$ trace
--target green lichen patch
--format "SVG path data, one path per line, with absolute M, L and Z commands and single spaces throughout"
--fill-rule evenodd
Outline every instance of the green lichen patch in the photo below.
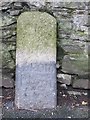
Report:
M 40 50 L 45 51 L 45 50 L 50 48 L 52 52 L 53 51 L 54 53 L 56 46 L 56 22 L 55 18 L 48 14 L 44 12 L 45 13 L 39 12 L 24 12 L 26 13 L 22 13 L 19 17 L 17 23 L 17 49 L 20 49 L 32 51 L 38 51 L 36 50 L 40 51 L 42 51 Z

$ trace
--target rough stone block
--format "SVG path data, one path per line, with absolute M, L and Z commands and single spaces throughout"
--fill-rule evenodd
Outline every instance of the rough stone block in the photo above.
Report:
M 66 52 L 70 54 L 70 53 L 73 54 L 82 53 L 83 52 L 83 48 L 82 48 L 78 45 L 73 44 L 75 45 L 71 44 L 68 44 L 70 45 L 62 45 L 62 47 L 65 51 Z
M 71 75 L 63 74 L 59 74 L 57 75 L 58 81 L 59 82 L 69 85 L 71 84 Z
M 62 39 L 61 41 L 61 45 L 65 52 L 69 54 L 83 54 L 86 49 L 86 42 L 76 41 L 78 40 L 66 39 Z
M 86 13 L 85 15 L 83 14 L 79 15 L 81 14 L 75 14 L 73 15 L 73 19 L 74 27 L 73 25 L 74 29 L 78 30 L 87 31 L 88 31 L 87 27 L 84 25 L 88 23 L 88 17 Z
M 74 54 L 70 55 L 65 55 L 62 61 L 62 71 L 66 73 L 75 74 L 81 75 L 88 74 L 88 55 L 82 54 Z
M 2 87 L 2 69 L 0 69 L 0 87 Z
M 0 39 L 2 39 L 2 30 L 0 30 Z
M 8 70 L 10 69 L 0 69 L 0 87 L 2 87 L 2 86 L 6 88 L 13 88 L 14 86 L 13 73 Z
M 2 43 L 0 41 L 0 68 L 2 68 Z
M 77 88 L 90 89 L 90 80 L 88 79 L 74 79 L 72 83 L 73 88 Z
M 49 13 L 41 12 L 23 12 L 19 17 L 17 23 L 17 40 L 16 59 L 16 85 L 15 102 L 16 106 L 20 109 L 31 109 L 31 108 L 35 109 L 54 108 L 55 108 L 57 103 L 56 82 L 56 22 L 55 18 L 48 14 Z

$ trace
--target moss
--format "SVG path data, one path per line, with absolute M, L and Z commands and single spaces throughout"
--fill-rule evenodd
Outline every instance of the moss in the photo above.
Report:
M 17 48 L 19 49 L 23 49 L 34 50 L 34 51 L 38 49 L 39 50 L 43 49 L 44 50 L 50 47 L 50 49 L 51 47 L 53 52 L 53 48 L 56 48 L 56 22 L 55 18 L 50 15 L 46 13 L 36 12 L 24 12 L 26 13 L 22 13 L 18 19 L 17 26 Z

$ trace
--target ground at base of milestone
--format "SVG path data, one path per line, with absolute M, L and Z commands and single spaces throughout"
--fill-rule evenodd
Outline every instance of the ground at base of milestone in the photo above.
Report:
M 11 118 L 88 118 L 90 117 L 89 112 L 90 114 L 90 107 L 89 105 L 90 99 L 88 94 L 90 93 L 90 90 L 76 89 L 74 89 L 70 86 L 68 86 L 68 89 L 64 88 L 60 86 L 60 83 L 58 83 L 57 86 L 58 90 L 57 94 L 58 98 L 57 102 L 58 104 L 56 108 L 54 109 L 35 110 L 36 109 L 26 110 L 19 110 L 15 107 L 14 102 L 15 89 L 7 88 L 9 89 L 3 88 L 2 89 L 2 96 L 0 96 L 0 108 L 4 108 L 2 109 L 3 113 L 2 111 L 2 117 L 4 120 L 8 118 L 8 119 Z M 1 98 L 3 99 L 1 102 Z

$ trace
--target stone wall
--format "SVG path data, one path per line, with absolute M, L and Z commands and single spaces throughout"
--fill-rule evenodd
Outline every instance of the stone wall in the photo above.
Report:
M 39 2 L 41 1 L 36 2 L 30 1 L 32 2 L 3 2 L 0 6 L 0 46 L 2 43 L 2 53 L 1 51 L 2 57 L 2 73 L 3 81 L 6 80 L 10 79 L 12 82 L 15 78 L 15 64 L 16 38 L 17 32 L 16 34 L 17 24 L 17 19 L 19 15 L 23 12 L 28 11 L 43 11 L 47 12 L 56 18 L 57 22 L 57 71 L 57 80 L 62 83 L 64 83 L 68 85 L 71 85 L 76 88 L 86 88 L 84 89 L 90 88 L 88 85 L 89 79 L 89 65 L 88 63 L 89 57 L 88 57 L 90 42 L 88 34 L 89 26 L 90 28 L 89 17 L 90 13 L 89 2 L 48 2 L 50 1 L 43 2 Z

